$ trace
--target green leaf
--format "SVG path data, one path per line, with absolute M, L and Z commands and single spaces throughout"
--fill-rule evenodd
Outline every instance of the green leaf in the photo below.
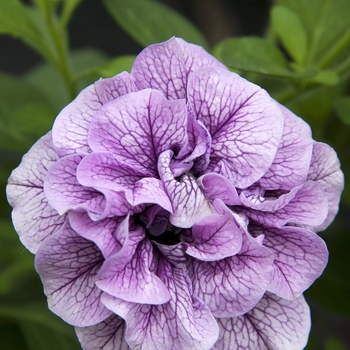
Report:
M 130 72 L 136 56 L 130 55 L 125 55 L 127 56 L 123 56 L 117 57 L 111 60 L 100 66 L 95 68 L 92 72 L 104 78 L 108 78 L 113 76 L 123 71 L 127 71 Z
M 334 105 L 336 113 L 340 117 L 341 121 L 345 124 L 350 125 L 350 97 L 341 97 L 335 101 L 335 105 Z
M 35 25 L 32 21 L 28 11 L 28 8 L 24 5 L 18 0 L 0 0 L 0 34 L 7 34 L 12 36 L 23 40 L 27 44 L 46 57 L 50 57 L 50 52 L 43 41 L 40 33 L 37 29 Z
M 331 337 L 332 338 L 328 338 L 325 345 L 325 350 L 345 350 L 347 349 L 346 346 L 339 338 Z
M 59 332 L 54 331 L 50 328 L 43 325 L 39 325 L 35 323 L 27 321 L 23 321 L 19 323 L 19 324 L 27 343 L 28 349 L 33 350 L 81 350 L 81 347 L 72 330 L 72 334 L 68 336 Z
M 309 70 L 302 72 L 295 72 L 290 70 L 284 57 L 280 51 L 271 43 L 263 39 L 256 37 L 245 37 L 241 38 L 237 38 L 229 39 L 223 42 L 220 51 L 221 58 L 226 65 L 233 69 L 241 70 L 247 72 L 251 72 L 280 78 L 295 79 L 305 79 L 316 75 L 317 71 L 311 68 Z
M 61 18 L 61 27 L 66 27 L 73 13 L 76 8 L 82 1 L 83 0 L 63 0 L 63 8 Z M 52 0 L 49 1 L 52 2 Z
M 330 70 L 322 70 L 314 77 L 310 79 L 310 82 L 319 83 L 317 84 L 332 86 L 339 84 L 340 80 L 340 78 L 337 72 Z
M 27 73 L 25 77 L 25 81 L 36 87 L 46 98 L 53 110 L 57 113 L 71 101 L 61 77 L 55 68 L 51 65 L 47 63 L 44 63 L 37 66 Z M 76 74 L 95 68 L 108 60 L 108 56 L 104 53 L 96 49 L 82 49 L 71 52 L 71 59 L 73 71 Z M 99 76 L 95 76 L 91 77 L 85 78 L 79 82 L 78 87 L 79 91 L 99 78 Z
M 350 317 L 350 270 L 348 267 L 348 248 L 350 245 L 350 237 L 347 231 L 348 224 L 347 219 L 338 217 L 332 226 L 327 231 L 325 238 L 330 254 L 329 262 L 322 276 L 307 290 L 306 295 L 310 296 L 325 308 L 332 311 Z
M 134 39 L 143 46 L 147 46 L 151 44 L 164 41 L 174 36 L 180 37 L 189 42 L 201 45 L 206 48 L 209 46 L 203 36 L 193 24 L 175 11 L 159 2 L 150 0 L 105 0 L 103 1 L 111 15 L 126 32 Z
M 337 45 L 338 41 L 346 34 L 350 25 L 350 0 L 278 0 L 277 2 L 282 5 L 286 6 L 291 10 L 295 12 L 301 20 L 306 31 L 309 45 L 308 56 L 308 63 L 313 64 L 323 60 L 323 58 L 332 47 Z
M 271 21 L 273 29 L 276 34 L 289 54 L 296 62 L 302 66 L 304 64 L 307 52 L 307 35 L 304 27 L 298 15 L 287 7 L 279 5 L 272 7 L 271 14 Z

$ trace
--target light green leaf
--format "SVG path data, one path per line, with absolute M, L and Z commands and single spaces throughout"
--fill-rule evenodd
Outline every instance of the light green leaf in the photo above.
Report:
M 274 45 L 263 39 L 255 37 L 244 37 L 242 38 L 237 38 L 229 39 L 223 42 L 220 51 L 221 58 L 225 64 L 231 68 L 248 72 L 252 72 L 281 78 L 294 79 L 305 79 L 316 75 L 317 71 L 310 68 L 309 70 L 302 72 L 295 72 L 290 70 L 286 61 L 282 54 Z
M 308 57 L 308 63 L 313 64 L 323 60 L 323 58 L 332 47 L 337 45 L 338 41 L 346 34 L 350 25 L 350 0 L 277 0 L 278 3 L 287 7 L 296 13 L 301 20 L 306 30 L 309 44 Z
M 340 78 L 336 71 L 329 70 L 321 70 L 316 76 L 311 79 L 310 78 L 310 82 L 319 83 L 317 84 L 332 86 L 339 84 L 340 80 Z
M 307 35 L 304 27 L 300 19 L 297 14 L 285 6 L 277 5 L 272 8 L 271 13 L 271 21 L 273 29 L 277 36 L 281 41 L 283 45 L 289 54 L 296 62 L 302 66 L 305 62 L 307 51 Z
M 193 24 L 178 13 L 170 8 L 159 2 L 151 0 L 103 0 L 104 3 L 112 16 L 125 31 L 139 43 L 144 46 L 159 42 L 162 42 L 174 36 L 180 37 L 189 42 L 201 45 L 206 48 L 209 46 L 203 36 Z
M 350 97 L 341 97 L 335 101 L 335 105 L 334 105 L 336 113 L 340 118 L 344 124 L 350 125 Z
M 61 18 L 61 27 L 66 27 L 66 26 L 68 23 L 77 6 L 83 1 L 81 0 L 63 0 L 63 8 Z M 48 0 L 51 1 L 52 3 L 52 0 Z
M 130 72 L 136 56 L 130 55 L 125 55 L 127 56 L 123 56 L 117 57 L 109 61 L 93 70 L 94 73 L 104 78 L 108 78 L 113 76 L 123 71 L 127 71 Z

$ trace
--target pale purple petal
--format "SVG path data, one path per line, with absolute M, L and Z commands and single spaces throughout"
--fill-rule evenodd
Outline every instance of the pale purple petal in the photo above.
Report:
M 321 224 L 326 218 L 328 211 L 328 206 L 326 197 L 320 185 L 312 181 L 307 181 L 304 186 L 302 186 L 291 201 L 282 208 L 274 212 L 262 212 L 250 209 L 244 209 L 243 212 L 255 221 L 256 221 L 266 226 L 281 227 L 288 223 L 309 226 L 316 226 Z
M 121 247 L 121 242 L 119 242 L 117 238 L 116 231 L 120 224 L 123 220 L 123 217 L 107 218 L 102 220 L 94 221 L 89 217 L 87 213 L 83 212 L 77 212 L 73 211 L 68 214 L 69 222 L 72 228 L 81 236 L 95 243 L 98 247 L 105 258 L 109 257 L 112 254 L 117 252 Z
M 210 349 L 217 339 L 218 335 L 218 327 L 213 316 L 206 305 L 197 298 L 192 296 L 191 289 L 191 284 L 185 271 L 181 268 L 177 268 L 163 257 L 159 255 L 159 261 L 157 270 L 160 277 L 170 292 L 171 298 L 169 302 L 162 305 L 146 305 L 129 303 L 109 296 L 105 294 L 102 297 L 103 303 L 114 312 L 125 319 L 127 326 L 125 337 L 129 345 L 133 349 L 172 350 L 194 349 L 199 350 L 205 350 Z
M 139 89 L 152 88 L 162 92 L 169 99 L 178 99 L 185 98 L 188 78 L 191 73 L 200 67 L 207 66 L 213 66 L 225 68 L 221 63 L 199 46 L 187 43 L 181 39 L 173 38 L 163 43 L 151 45 L 145 48 L 137 57 L 132 68 L 131 75 L 134 77 L 136 85 Z
M 208 129 L 212 137 L 212 144 L 211 155 L 215 159 L 217 172 L 228 178 L 238 188 L 248 187 L 264 175 L 271 165 L 275 156 L 282 135 L 284 119 L 281 111 L 275 101 L 261 88 L 247 81 L 236 74 L 223 69 L 206 67 L 197 70 L 191 75 L 188 86 L 188 100 L 198 118 Z
M 122 249 L 114 255 L 110 256 L 105 262 L 98 275 L 96 283 L 99 288 L 109 294 L 127 301 L 145 304 L 162 304 L 168 301 L 170 297 L 168 290 L 160 279 L 155 275 L 153 271 L 155 263 L 153 259 L 152 246 L 148 240 L 144 240 L 139 243 L 131 241 L 132 250 L 131 254 L 129 246 L 131 240 L 127 239 Z
M 73 154 L 85 154 L 91 152 L 87 138 L 89 126 L 93 116 L 101 107 L 102 103 L 96 93 L 94 85 L 91 85 L 80 92 L 80 94 L 68 105 L 63 109 L 57 117 L 53 126 L 52 132 L 54 145 L 58 154 L 63 157 L 63 156 Z
M 92 326 L 88 327 L 76 327 L 75 330 L 78 338 L 84 350 L 131 350 L 124 338 L 124 335 L 126 326 L 125 321 L 121 318 L 115 315 L 112 315 L 104 321 Z
M 148 89 L 133 93 L 128 94 L 106 104 L 97 112 L 90 126 L 89 143 L 94 152 L 100 152 L 107 151 L 112 152 L 118 155 L 118 159 L 123 161 L 129 165 L 135 164 L 143 169 L 146 176 L 152 176 L 157 177 L 157 158 L 164 151 L 170 149 L 179 149 L 185 145 L 187 140 L 187 109 L 185 100 L 167 101 L 161 93 L 155 90 Z
M 265 212 L 274 212 L 286 206 L 296 195 L 299 191 L 304 185 L 304 184 L 294 188 L 290 191 L 285 193 L 284 192 L 278 193 L 281 191 L 266 191 L 259 187 L 261 186 L 253 186 L 247 189 L 242 190 L 239 197 L 243 206 L 253 209 Z
M 215 317 L 233 317 L 241 315 L 252 309 L 265 293 L 270 282 L 273 258 L 273 254 L 254 239 L 247 234 L 243 238 L 243 243 L 241 251 L 235 256 L 214 262 L 205 262 L 194 259 L 189 260 L 188 265 L 195 295 L 206 303 Z
M 104 205 L 104 199 L 102 194 L 92 188 L 88 188 L 83 186 L 77 181 L 76 172 L 78 166 L 84 155 L 69 155 L 58 160 L 51 168 L 45 180 L 44 186 L 45 194 L 50 205 L 57 210 L 58 213 L 62 215 L 69 210 L 88 210 L 100 215 L 103 211 Z
M 111 313 L 100 301 L 100 297 L 102 292 L 95 284 L 96 276 L 103 262 L 103 258 L 99 250 L 95 244 L 81 237 L 67 224 L 60 229 L 56 234 L 46 240 L 40 247 L 36 255 L 35 262 L 36 268 L 41 277 L 44 287 L 44 291 L 48 298 L 49 308 L 67 322 L 73 325 L 82 327 L 93 325 L 106 319 Z
M 158 204 L 168 211 L 172 211 L 172 206 L 163 186 L 161 181 L 155 178 L 147 178 L 143 173 L 144 169 L 132 166 L 119 161 L 117 156 L 109 152 L 95 152 L 84 157 L 77 169 L 77 178 L 80 184 L 85 186 L 97 188 L 104 193 L 104 189 L 109 189 L 115 192 L 123 192 L 129 204 L 135 206 L 145 203 Z
M 259 184 L 265 189 L 274 190 L 284 188 L 282 189 L 290 190 L 302 184 L 306 181 L 311 159 L 313 145 L 313 141 L 311 135 L 311 130 L 308 124 L 289 110 L 280 104 L 279 106 L 285 118 L 284 121 L 284 127 L 282 139 L 272 165 L 263 177 L 259 180 Z
M 170 222 L 175 226 L 182 228 L 190 228 L 198 221 L 204 217 L 213 213 L 209 202 L 199 187 L 195 179 L 190 175 L 184 175 L 180 180 L 176 180 L 170 169 L 169 165 L 172 155 L 172 151 L 164 151 L 159 158 L 158 168 L 161 179 L 163 181 L 165 189 L 170 199 L 173 206 L 173 212 L 170 216 Z
M 230 205 L 238 205 L 242 203 L 239 197 L 236 189 L 228 179 L 218 174 L 214 173 L 207 173 L 198 179 L 197 181 L 205 194 L 207 196 L 212 200 L 221 199 L 225 204 Z
M 281 229 L 274 228 L 270 228 L 254 225 L 249 227 L 249 232 L 255 236 L 260 235 L 264 235 L 263 243 L 274 255 L 273 272 L 273 276 L 268 290 L 285 299 L 292 300 L 301 295 L 322 273 L 328 261 L 328 251 L 325 243 L 318 235 L 313 232 L 303 228 L 285 226 Z
M 314 228 L 316 232 L 326 229 L 331 223 L 338 212 L 341 193 L 344 187 L 344 175 L 341 170 L 339 161 L 335 151 L 330 147 L 323 143 L 315 142 L 313 149 L 313 154 L 309 172 L 308 178 L 320 184 L 328 200 L 328 213 L 327 217 L 323 223 L 315 228 Z
M 242 244 L 242 235 L 244 234 L 244 230 L 239 226 L 233 218 L 229 218 L 223 215 L 217 214 L 213 214 L 202 219 L 195 224 L 192 228 L 192 234 L 193 242 L 189 244 L 186 253 L 191 256 L 203 261 L 214 261 L 226 258 L 227 257 L 235 255 L 241 250 Z
M 94 83 L 94 87 L 97 95 L 101 103 L 104 104 L 117 98 L 121 96 L 129 93 L 138 91 L 131 75 L 127 72 L 123 72 L 113 77 L 105 79 L 101 79 Z
M 302 350 L 306 346 L 311 325 L 310 312 L 309 308 L 303 296 L 291 301 L 284 300 L 268 292 L 256 306 L 253 310 L 242 316 L 235 318 L 222 318 L 217 320 L 219 325 L 220 331 L 219 339 L 215 349 L 220 350 L 230 350 L 234 349 L 241 350 L 269 350 L 273 349 L 294 350 Z
M 22 243 L 33 253 L 36 253 L 41 243 L 47 238 L 60 229 L 66 219 L 65 216 L 61 216 L 58 212 L 49 205 L 44 193 L 44 180 L 49 170 L 52 166 L 59 158 L 52 144 L 52 140 L 51 131 L 35 143 L 34 145 L 23 158 L 20 166 L 13 171 L 8 181 L 8 184 L 6 189 L 8 201 L 13 208 L 12 217 L 13 223 Z

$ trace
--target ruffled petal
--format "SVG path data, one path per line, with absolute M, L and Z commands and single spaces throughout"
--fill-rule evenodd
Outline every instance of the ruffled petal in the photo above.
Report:
M 195 224 L 192 228 L 192 236 L 193 242 L 188 245 L 186 252 L 189 255 L 203 261 L 214 261 L 226 258 L 227 257 L 235 255 L 241 250 L 242 244 L 242 237 L 245 231 L 236 222 L 234 219 L 218 214 L 213 214 L 202 219 Z
M 205 304 L 195 297 L 192 296 L 191 289 L 191 285 L 187 275 L 182 268 L 178 268 L 161 256 L 159 256 L 157 272 L 159 276 L 169 290 L 171 298 L 169 302 L 162 305 L 146 305 L 130 303 L 117 299 L 105 294 L 102 297 L 103 303 L 110 309 L 125 320 L 127 325 L 125 338 L 129 345 L 132 349 L 173 350 L 185 350 L 189 349 L 204 350 L 210 349 L 217 339 L 218 335 L 218 326 L 213 316 Z
M 134 82 L 132 77 L 129 73 L 125 71 L 111 78 L 101 79 L 94 83 L 94 87 L 97 95 L 101 103 L 104 104 L 117 98 L 123 95 L 129 94 L 129 93 L 138 91 L 138 90 Z
M 273 162 L 271 166 L 264 176 L 259 181 L 260 186 L 265 189 L 274 190 L 282 189 L 289 190 L 304 183 L 306 181 L 311 159 L 313 145 L 313 141 L 311 135 L 311 130 L 308 124 L 289 110 L 280 104 L 279 106 L 285 118 L 282 139 Z
M 160 176 L 173 207 L 173 212 L 170 216 L 170 221 L 174 226 L 182 228 L 190 228 L 198 221 L 206 216 L 211 215 L 213 212 L 209 202 L 199 187 L 195 179 L 190 175 L 185 174 L 180 180 L 176 180 L 170 169 L 169 165 L 173 154 L 172 151 L 164 151 L 159 158 L 158 169 Z
M 97 94 L 96 93 L 94 85 L 90 85 L 79 93 L 79 95 L 68 105 L 63 109 L 57 117 L 53 126 L 52 131 L 53 143 L 57 152 L 61 157 L 73 154 L 85 154 L 91 152 L 91 150 L 88 144 L 88 131 L 93 115 L 101 108 L 102 104 Z
M 151 88 L 162 92 L 167 99 L 178 99 L 185 98 L 188 78 L 191 73 L 197 69 L 204 66 L 214 66 L 224 68 L 226 67 L 202 48 L 196 45 L 187 43 L 181 39 L 177 38 L 173 38 L 163 43 L 151 45 L 145 48 L 137 57 L 132 68 L 131 75 L 134 77 L 136 86 L 140 89 Z
M 147 89 L 141 91 L 123 96 L 103 106 L 96 114 L 90 126 L 89 143 L 94 152 L 103 152 L 108 151 L 118 155 L 118 159 L 129 165 L 134 166 L 134 164 L 139 168 L 143 169 L 145 176 L 152 177 L 157 177 L 157 160 L 159 155 L 164 151 L 170 149 L 178 150 L 186 144 L 187 138 L 187 109 L 185 100 L 167 101 L 159 91 Z
M 160 279 L 153 273 L 154 265 L 152 247 L 151 243 L 147 240 L 143 240 L 144 234 L 140 229 L 136 231 L 130 232 L 128 225 L 129 220 L 128 218 L 118 227 L 118 231 L 125 231 L 117 235 L 125 235 L 125 241 L 122 248 L 116 254 L 109 257 L 103 265 L 97 277 L 96 283 L 99 288 L 109 294 L 126 301 L 145 304 L 162 304 L 168 301 L 170 297 L 168 290 Z
M 88 327 L 77 327 L 75 328 L 77 336 L 84 350 L 131 350 L 131 349 L 126 342 L 124 337 L 126 325 L 123 319 L 115 315 L 112 315 L 105 320 L 95 325 Z
M 95 244 L 85 239 L 80 236 L 66 224 L 54 235 L 46 240 L 40 247 L 35 258 L 35 265 L 37 270 L 41 277 L 44 287 L 44 291 L 48 298 L 49 308 L 67 322 L 73 325 L 82 327 L 93 325 L 106 319 L 111 313 L 100 301 L 102 291 L 96 287 L 95 282 L 96 276 L 103 262 L 103 258 L 99 250 Z
M 22 243 L 33 253 L 36 253 L 42 242 L 60 229 L 66 220 L 65 216 L 60 215 L 53 207 L 49 205 L 46 197 L 44 193 L 44 180 L 49 170 L 59 158 L 59 157 L 53 146 L 51 131 L 35 143 L 33 146 L 23 158 L 21 164 L 11 173 L 6 190 L 8 201 L 13 208 L 12 217 L 13 223 Z
M 247 81 L 236 74 L 223 69 L 206 67 L 197 70 L 190 76 L 187 94 L 188 100 L 194 111 L 196 116 L 208 129 L 212 137 L 211 155 L 216 163 L 215 171 L 228 178 L 238 188 L 248 187 L 264 175 L 271 165 L 276 154 L 278 146 L 281 140 L 284 120 L 283 115 L 276 102 L 261 88 Z
M 327 228 L 333 220 L 338 211 L 341 193 L 344 188 L 344 175 L 340 168 L 340 164 L 336 152 L 329 146 L 323 143 L 315 142 L 313 149 L 313 153 L 308 178 L 320 184 L 328 200 L 328 213 L 327 217 L 322 224 L 313 228 L 316 232 L 321 231 Z
M 255 225 L 249 226 L 249 232 L 255 236 L 264 235 L 263 244 L 274 254 L 273 271 L 273 275 L 268 290 L 285 299 L 292 300 L 301 295 L 322 273 L 328 262 L 328 251 L 325 243 L 318 235 L 313 232 L 303 228 L 285 226 L 281 229 L 264 227 Z
M 312 181 L 307 181 L 304 186 L 301 187 L 294 197 L 288 204 L 274 212 L 265 212 L 248 209 L 244 209 L 243 212 L 255 221 L 259 222 L 265 226 L 281 227 L 288 223 L 309 226 L 314 226 L 319 225 L 324 221 L 327 216 L 328 210 L 328 206 L 327 199 L 320 185 Z
M 273 259 L 273 254 L 254 239 L 248 235 L 244 235 L 242 250 L 236 255 L 219 261 L 211 262 L 205 262 L 194 259 L 188 260 L 188 267 L 193 285 L 194 295 L 205 302 L 215 317 L 233 317 L 241 315 L 252 309 L 265 293 L 271 280 L 271 275 Z
M 282 299 L 270 293 L 267 293 L 256 306 L 253 310 L 242 316 L 235 318 L 222 318 L 217 320 L 220 328 L 220 334 L 218 342 L 216 344 L 216 349 L 221 350 L 230 350 L 234 349 L 245 350 L 269 350 L 273 349 L 294 350 L 302 350 L 306 346 L 311 325 L 310 313 L 309 308 L 303 296 L 291 301 Z

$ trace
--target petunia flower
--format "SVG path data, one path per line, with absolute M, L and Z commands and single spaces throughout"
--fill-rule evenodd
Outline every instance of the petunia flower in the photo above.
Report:
M 321 274 L 327 264 L 328 254 L 325 242 L 316 234 L 331 223 L 336 214 L 343 185 L 343 176 L 336 154 L 328 145 L 313 141 L 309 125 L 274 100 L 262 89 L 229 70 L 200 47 L 174 37 L 166 42 L 149 46 L 138 55 L 130 73 L 124 72 L 108 79 L 101 79 L 81 92 L 57 117 L 52 129 L 31 148 L 9 179 L 7 194 L 13 208 L 13 222 L 23 244 L 35 255 L 35 266 L 41 277 L 51 310 L 74 327 L 84 350 L 116 350 L 139 349 L 148 350 L 301 349 L 306 345 L 310 328 L 310 312 L 302 294 Z

